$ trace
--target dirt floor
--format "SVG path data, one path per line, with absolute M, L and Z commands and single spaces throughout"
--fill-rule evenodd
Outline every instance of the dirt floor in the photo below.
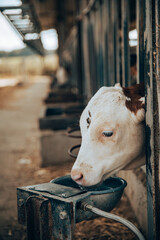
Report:
M 44 106 L 42 101 L 47 94 L 49 81 L 47 77 L 42 76 L 34 78 L 26 84 L 10 88 L 6 88 L 0 89 L 0 178 L 1 182 L 0 187 L 0 240 L 26 240 L 26 228 L 23 226 L 18 224 L 17 219 L 16 192 L 16 187 L 42 183 L 47 182 L 56 177 L 64 175 L 69 173 L 73 162 L 57 166 L 45 168 L 40 168 L 40 154 L 39 143 L 40 131 L 38 127 L 38 118 Z M 124 240 L 136 239 L 134 235 L 126 228 L 120 224 L 108 220 L 103 218 L 99 218 L 94 220 L 77 224 L 74 240 L 80 240 L 84 239 L 95 240 L 109 239 Z M 127 199 L 124 195 L 119 204 L 112 212 L 124 217 L 137 225 L 134 214 L 132 211 Z

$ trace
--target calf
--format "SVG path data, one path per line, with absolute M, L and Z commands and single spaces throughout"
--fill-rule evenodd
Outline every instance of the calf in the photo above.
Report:
M 108 177 L 122 169 L 133 169 L 145 164 L 145 129 L 144 118 L 145 120 L 144 88 L 143 84 L 138 84 L 134 86 L 126 88 L 122 88 L 118 83 L 113 87 L 101 87 L 98 91 L 91 99 L 81 115 L 80 121 L 80 125 L 82 137 L 82 142 L 80 150 L 71 172 L 72 179 L 81 185 L 86 186 L 94 185 L 99 183 L 104 179 Z

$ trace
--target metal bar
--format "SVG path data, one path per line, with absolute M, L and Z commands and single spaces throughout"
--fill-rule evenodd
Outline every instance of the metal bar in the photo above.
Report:
M 156 174 L 156 178 L 155 180 L 159 182 L 156 182 L 156 188 L 157 186 L 155 198 L 156 200 L 156 210 L 155 208 L 156 214 L 156 224 L 157 236 L 160 236 L 160 227 L 159 229 L 160 223 L 160 195 L 158 190 L 160 189 L 160 181 L 159 177 L 160 171 L 160 126 L 160 0 L 155 0 L 155 19 L 156 25 L 155 23 L 156 29 L 155 28 L 156 34 L 156 78 L 154 82 L 154 94 L 153 98 L 154 102 L 154 130 L 155 128 L 154 135 L 154 153 L 156 164 L 156 170 L 155 168 Z
M 116 60 L 115 56 L 116 48 L 115 44 L 114 23 L 115 23 L 114 20 L 115 16 L 114 7 L 114 1 L 110 1 L 110 10 L 109 10 L 111 14 L 110 17 L 110 25 L 109 42 L 109 50 L 110 66 L 110 82 L 112 86 L 115 84 L 116 80 Z
M 53 217 L 49 216 L 49 200 L 45 200 L 43 201 L 42 202 L 42 203 L 40 207 L 40 240 L 50 240 L 52 237 L 52 230 L 53 222 L 51 221 Z
M 80 21 L 78 21 L 77 25 L 78 33 L 77 54 L 77 63 L 78 79 L 78 87 L 79 93 L 82 98 L 82 102 L 83 100 L 83 96 L 84 98 L 83 93 L 84 95 L 83 90 L 84 86 L 83 85 L 82 66 L 82 22 Z
M 62 55 L 64 43 L 65 42 L 66 30 L 66 1 L 58 0 L 60 1 L 56 1 L 58 15 L 57 13 L 57 28 L 59 43 L 58 53 L 59 55 L 59 62 L 61 66 L 63 63 L 63 59 Z
M 119 22 L 119 1 L 117 0 L 115 0 L 114 6 L 115 12 L 115 20 L 114 18 L 115 24 L 115 36 L 116 52 L 116 82 L 119 83 L 120 83 L 120 44 L 119 29 L 120 29 Z
M 98 25 L 97 23 L 98 31 L 98 57 L 99 73 L 98 88 L 103 86 L 104 84 L 104 65 L 103 48 L 103 42 L 102 44 L 103 38 L 103 33 L 102 20 L 103 22 L 102 16 L 103 18 L 102 13 L 102 1 L 99 1 L 99 5 L 96 7 L 98 7 L 97 11 L 98 11 L 97 15 L 97 19 Z
M 155 13 L 156 17 L 156 58 L 157 60 L 156 65 L 157 63 L 156 68 L 157 66 L 156 72 L 157 76 L 156 74 L 157 85 L 158 91 L 157 89 L 158 95 L 158 110 L 160 114 L 160 0 L 156 0 L 155 9 L 156 15 Z M 160 142 L 160 139 L 159 140 Z
M 90 82 L 91 94 L 93 95 L 97 90 L 97 80 L 98 76 L 97 67 L 98 62 L 96 48 L 96 41 L 95 37 L 96 33 L 96 29 L 94 27 L 96 23 L 96 14 L 95 10 L 93 11 L 92 11 L 88 17 L 89 22 L 88 27 L 88 41 L 89 59 L 89 64 L 90 78 Z
M 102 1 L 101 4 L 100 19 L 101 23 L 100 21 L 101 27 L 101 40 L 102 56 L 103 61 L 102 64 L 103 64 L 102 67 L 103 81 L 102 85 L 104 86 L 106 83 L 106 70 L 105 68 L 106 64 L 105 49 L 105 27 L 104 27 L 106 24 L 106 14 L 104 1 Z M 105 21 L 105 25 L 104 23 Z
M 104 13 L 104 15 L 103 22 L 106 24 L 103 24 L 104 28 L 104 84 L 107 86 L 111 85 L 110 84 L 110 80 L 109 63 L 109 18 L 110 20 L 109 15 L 109 1 L 108 0 L 104 1 L 103 9 Z
M 114 42 L 114 25 L 113 21 L 114 23 L 113 17 L 114 19 L 114 10 L 113 3 L 114 5 L 113 1 L 109 0 L 108 1 L 108 5 L 109 17 L 108 21 L 109 25 L 108 40 L 108 46 L 109 50 L 108 48 L 109 55 L 108 53 L 109 60 L 108 58 L 109 68 L 109 81 L 111 86 L 113 86 L 115 83 L 115 64 L 114 60 L 115 55 Z
M 94 29 L 95 49 L 95 54 L 96 60 L 97 58 L 96 65 L 95 64 L 96 71 L 97 73 L 95 86 L 94 93 L 98 90 L 100 83 L 99 85 L 100 81 L 100 66 L 99 51 L 99 26 L 100 28 L 99 23 L 99 13 L 98 15 L 99 7 L 99 2 L 96 2 L 95 6 L 94 21 L 94 27 L 95 31 Z
M 104 61 L 103 65 L 104 63 L 104 84 L 105 86 L 109 84 L 107 84 L 108 82 L 108 60 L 107 62 L 108 56 L 107 40 L 107 16 L 106 1 L 103 2 L 102 11 L 102 17 L 103 17 L 102 21 L 103 33 L 103 37 L 102 41 L 103 47 Z
M 129 12 L 130 8 L 129 5 L 129 1 L 127 0 L 123 0 L 121 1 L 122 23 L 122 85 L 127 87 L 127 86 L 131 85 L 130 82 L 130 59 L 129 42 L 128 36 L 129 28 Z
M 111 4 L 110 0 L 106 0 L 106 7 L 107 21 L 106 26 L 107 24 L 106 31 L 106 39 L 107 55 L 107 64 L 108 76 L 108 80 L 107 85 L 110 86 L 112 84 L 111 79 L 111 72 L 112 74 L 111 66 L 112 68 L 111 63 L 111 58 L 110 60 L 111 52 L 111 42 L 110 38 L 111 34 L 110 35 L 111 26 L 110 28 L 111 20 L 111 13 L 110 8 L 111 10 L 110 6 Z
M 67 240 L 73 240 L 73 236 L 74 230 L 75 221 L 74 216 L 75 218 L 73 203 L 69 203 L 60 201 L 58 200 L 54 200 L 52 203 L 52 207 L 53 223 L 54 221 L 53 228 L 53 232 L 54 236 L 56 239 Z
M 94 93 L 96 92 L 99 86 L 100 79 L 99 62 L 100 62 L 99 59 L 99 26 L 100 28 L 99 23 L 99 13 L 98 15 L 99 7 L 99 2 L 96 2 L 95 7 L 94 22 L 94 30 L 95 28 L 94 32 L 95 46 L 95 55 L 97 60 L 96 64 L 95 68 L 96 67 L 97 76 L 96 78 L 96 82 L 95 86 Z
M 120 67 L 119 50 L 119 19 L 118 12 L 119 14 L 118 4 L 118 0 L 114 0 L 113 2 L 112 0 L 112 14 L 113 18 L 112 19 L 113 23 L 112 21 L 113 27 L 113 54 L 114 60 L 113 58 L 114 62 L 114 83 L 119 82 L 120 82 Z
M 40 209 L 42 209 L 41 207 L 45 200 L 45 206 L 46 208 L 47 199 L 38 197 L 39 196 L 32 196 L 27 199 L 25 207 L 26 211 L 27 230 L 27 240 L 42 240 L 49 239 L 45 230 L 44 226 L 42 227 L 42 218 L 41 220 L 42 215 L 42 211 L 41 213 L 41 217 L 40 216 Z M 48 214 L 46 212 L 45 215 L 46 213 L 45 220 L 48 218 Z M 48 238 L 43 238 L 46 236 Z M 45 226 L 45 227 L 49 227 L 47 226 Z M 43 216 L 44 218 L 44 213 Z
M 159 63 L 156 61 L 159 57 L 159 51 L 156 47 L 156 36 L 157 36 L 157 41 L 159 41 L 159 37 L 156 34 L 156 21 L 160 22 L 159 21 L 159 1 L 156 1 L 156 8 L 155 5 L 155 1 L 145 0 L 145 21 L 144 28 L 145 62 L 145 69 L 144 67 L 145 77 L 144 75 L 146 90 L 146 161 L 147 183 L 147 197 L 148 219 L 148 240 L 158 240 L 160 235 L 160 231 L 159 224 L 160 226 L 159 199 L 159 135 L 159 123 L 158 98 L 157 79 L 156 70 L 159 74 Z M 154 17 L 156 12 L 156 18 Z
M 92 93 L 90 81 L 91 78 L 89 68 L 89 54 L 88 47 L 89 49 L 88 42 L 88 19 L 86 16 L 83 20 L 82 24 L 83 30 L 83 51 L 84 73 L 85 84 L 84 87 L 84 93 L 87 99 L 86 100 L 90 99 L 92 97 Z
M 138 0 L 136 0 L 136 24 L 138 36 L 137 53 L 137 83 L 143 82 L 144 80 L 144 1 Z

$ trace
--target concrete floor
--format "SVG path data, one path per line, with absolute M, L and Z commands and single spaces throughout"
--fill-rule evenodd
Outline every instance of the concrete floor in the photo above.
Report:
M 38 126 L 38 118 L 44 107 L 42 100 L 46 97 L 49 83 L 49 79 L 43 76 L 31 79 L 33 80 L 23 85 L 11 88 L 0 89 L 0 240 L 26 240 L 26 228 L 18 223 L 17 218 L 16 188 L 19 186 L 25 186 L 47 182 L 56 177 L 65 175 L 69 173 L 74 160 L 58 166 L 54 166 L 42 169 L 40 166 L 40 153 L 39 140 L 41 133 Z M 85 221 L 77 224 L 74 240 L 80 240 L 85 239 L 89 240 L 94 239 L 100 240 L 104 239 L 121 240 L 119 239 L 128 240 L 135 239 L 134 235 L 120 224 L 110 223 L 109 220 L 100 218 L 87 222 Z M 131 208 L 127 198 L 123 196 L 117 207 L 112 212 L 125 218 L 137 225 L 134 213 Z
M 32 177 L 25 176 L 28 168 L 35 170 L 38 166 L 40 161 L 39 150 L 39 138 L 40 132 L 38 128 L 38 117 L 43 106 L 43 102 L 42 99 L 46 96 L 49 80 L 46 76 L 40 76 L 34 78 L 29 82 L 24 85 L 11 88 L 0 89 L 0 183 L 0 234 L 4 229 L 11 221 L 17 221 L 16 202 L 16 186 L 29 185 L 33 181 Z M 1 240 L 1 233 L 0 238 Z

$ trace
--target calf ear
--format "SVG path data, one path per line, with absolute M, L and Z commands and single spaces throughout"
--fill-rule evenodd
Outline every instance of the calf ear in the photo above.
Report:
M 136 111 L 133 113 L 133 117 L 136 122 L 139 123 L 143 122 L 145 119 L 145 97 L 141 97 L 138 101 L 139 102 L 141 102 L 141 108 L 139 104 L 137 104 L 137 108 L 138 107 Z
M 138 124 L 139 123 L 143 122 L 145 119 L 145 110 L 146 109 L 142 108 L 140 109 L 139 109 L 135 115 L 134 114 L 135 120 Z
M 144 83 L 140 83 L 142 84 L 137 84 L 133 86 L 129 87 L 123 88 L 124 95 L 126 96 L 126 103 L 125 101 L 126 106 L 131 112 L 134 119 L 137 123 L 143 122 L 145 118 L 145 97 Z

